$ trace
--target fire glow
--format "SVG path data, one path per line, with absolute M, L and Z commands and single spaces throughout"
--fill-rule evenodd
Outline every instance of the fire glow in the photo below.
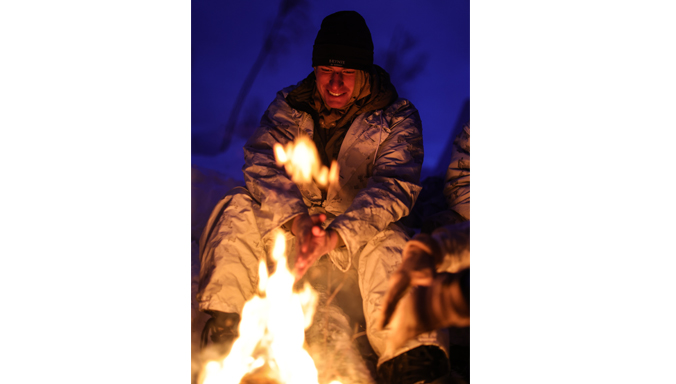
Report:
M 299 293 L 293 293 L 294 277 L 287 267 L 287 259 L 285 255 L 286 242 L 284 234 L 280 232 L 276 236 L 272 257 L 277 266 L 275 273 L 268 277 L 265 261 L 261 261 L 259 268 L 259 293 L 245 304 L 239 328 L 239 337 L 234 343 L 229 355 L 221 362 L 211 361 L 206 366 L 203 384 L 238 384 L 246 381 L 245 375 L 255 375 L 261 371 L 265 377 L 282 384 L 318 384 L 318 373 L 313 360 L 303 346 L 305 339 L 305 330 L 311 326 L 317 303 L 317 295 L 307 282 Z M 341 384 L 335 381 L 330 384 Z
M 288 143 L 285 147 L 280 144 L 275 144 L 273 148 L 277 165 L 285 167 L 287 173 L 295 183 L 300 184 L 310 183 L 313 179 L 322 188 L 327 188 L 338 180 L 338 166 L 335 160 L 332 163 L 330 169 L 321 164 L 315 144 L 308 136 L 300 136 L 293 142 Z

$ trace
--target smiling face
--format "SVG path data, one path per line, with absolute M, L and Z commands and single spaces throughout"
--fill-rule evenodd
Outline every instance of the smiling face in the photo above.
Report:
M 315 66 L 316 83 L 320 94 L 326 105 L 331 108 L 339 109 L 345 107 L 348 103 L 352 95 L 355 86 L 356 70 L 342 67 L 324 66 Z

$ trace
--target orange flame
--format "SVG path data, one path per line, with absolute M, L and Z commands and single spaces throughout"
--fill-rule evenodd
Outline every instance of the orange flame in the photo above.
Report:
M 288 143 L 285 147 L 278 143 L 274 145 L 273 149 L 278 166 L 284 166 L 287 173 L 295 183 L 300 184 L 310 183 L 314 179 L 317 184 L 322 188 L 327 188 L 338 181 L 338 166 L 335 160 L 332 163 L 330 169 L 320 163 L 318 152 L 314 143 L 308 136 L 300 136 L 293 142 Z
M 246 303 L 243 309 L 239 330 L 240 335 L 233 345 L 230 354 L 221 362 L 212 361 L 205 366 L 205 377 L 201 384 L 238 384 L 244 376 L 265 366 L 269 367 L 269 374 L 280 383 L 292 384 L 318 384 L 318 373 L 311 357 L 303 347 L 304 341 L 304 331 L 311 325 L 317 303 L 317 295 L 307 282 L 299 293 L 293 293 L 294 277 L 287 267 L 285 252 L 286 241 L 283 233 L 279 232 L 276 236 L 272 257 L 278 267 L 274 274 L 268 277 L 265 261 L 261 261 L 259 268 L 260 273 L 259 294 Z

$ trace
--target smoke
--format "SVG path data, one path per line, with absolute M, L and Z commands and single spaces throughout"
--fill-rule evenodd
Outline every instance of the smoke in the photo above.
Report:
M 314 361 L 319 373 L 319 384 L 328 384 L 335 379 L 343 384 L 376 384 L 354 341 L 354 333 L 350 326 L 349 317 L 333 301 L 327 305 L 328 289 L 324 286 L 314 286 L 319 294 L 319 301 L 312 326 L 306 332 L 306 341 L 308 345 L 310 354 Z

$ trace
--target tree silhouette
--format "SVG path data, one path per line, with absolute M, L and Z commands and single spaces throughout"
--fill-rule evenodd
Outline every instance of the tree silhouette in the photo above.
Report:
M 309 24 L 304 20 L 308 19 L 306 11 L 309 7 L 309 3 L 305 0 L 281 0 L 276 17 L 269 28 L 258 55 L 254 63 L 251 67 L 239 91 L 234 105 L 227 121 L 224 127 L 224 136 L 217 152 L 223 152 L 227 150 L 232 139 L 237 123 L 240 112 L 256 78 L 267 59 L 271 57 L 286 51 L 290 43 L 302 30 L 301 26 Z
M 398 26 L 393 33 L 388 48 L 377 56 L 381 65 L 390 75 L 391 80 L 400 95 L 404 97 L 408 92 L 408 85 L 420 75 L 425 68 L 429 55 L 425 52 L 416 52 L 418 45 L 418 40 L 402 26 Z
M 223 127 L 223 137 L 216 152 L 223 152 L 228 149 L 234 135 L 246 137 L 253 126 L 252 122 L 258 119 L 259 101 L 247 107 L 246 115 L 240 124 L 240 118 L 246 99 L 252 88 L 253 84 L 266 62 L 273 63 L 278 59 L 280 55 L 288 51 L 292 43 L 300 40 L 301 36 L 307 35 L 311 23 L 308 11 L 310 6 L 307 0 L 281 0 L 277 13 L 266 34 L 257 57 L 251 67 L 240 88 L 227 121 Z M 388 72 L 394 85 L 402 96 L 407 94 L 409 84 L 417 78 L 425 68 L 428 56 L 426 52 L 417 52 L 418 40 L 403 27 L 397 27 L 394 32 L 387 49 L 379 53 L 376 62 L 381 64 Z

